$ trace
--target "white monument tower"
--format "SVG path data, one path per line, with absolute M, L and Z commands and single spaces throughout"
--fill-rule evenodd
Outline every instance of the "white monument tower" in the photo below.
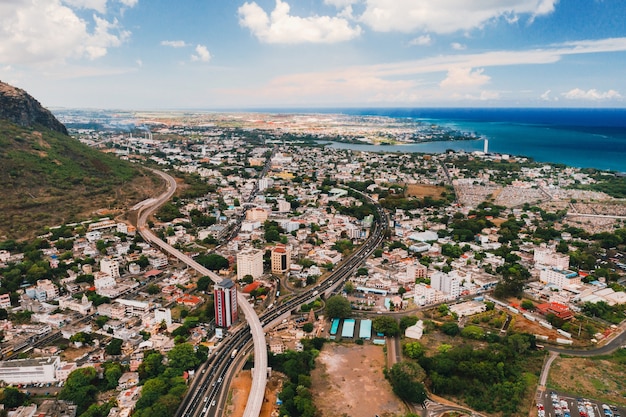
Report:
M 488 152 L 488 140 L 486 137 L 484 140 L 484 147 L 483 151 L 486 155 Z

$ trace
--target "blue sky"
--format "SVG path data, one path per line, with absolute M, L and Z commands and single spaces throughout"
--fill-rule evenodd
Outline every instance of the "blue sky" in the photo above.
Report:
M 0 80 L 27 90 L 48 107 L 127 109 L 225 109 L 347 107 L 422 107 L 445 106 L 490 107 L 625 107 L 626 99 L 626 2 L 619 0 L 176 0 L 0 0 Z

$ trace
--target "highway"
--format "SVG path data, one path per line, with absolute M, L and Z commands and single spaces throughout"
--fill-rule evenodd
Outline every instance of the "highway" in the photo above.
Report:
M 267 381 L 267 353 L 264 332 L 258 317 L 252 306 L 248 305 L 246 298 L 238 292 L 237 297 L 239 307 L 243 312 L 249 327 L 254 344 L 254 367 L 252 388 L 247 403 L 244 417 L 257 417 L 260 413 Z M 158 197 L 147 201 L 139 209 L 137 224 L 137 229 L 145 241 L 155 245 L 203 275 L 210 277 L 216 283 L 222 282 L 222 278 L 213 272 L 204 267 L 194 260 L 171 246 L 155 235 L 146 226 L 147 218 L 160 206 L 170 199 L 176 190 L 176 183 L 174 178 L 163 172 L 153 171 L 163 178 L 167 184 L 167 190 Z

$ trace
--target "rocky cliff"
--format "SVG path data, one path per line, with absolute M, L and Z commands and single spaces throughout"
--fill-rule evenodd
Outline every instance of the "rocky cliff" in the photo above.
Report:
M 24 127 L 30 127 L 36 125 L 41 125 L 51 130 L 62 133 L 66 135 L 68 134 L 66 127 L 56 119 L 52 113 L 46 109 L 36 100 L 25 91 L 0 81 L 0 119 L 5 119 L 11 122 Z

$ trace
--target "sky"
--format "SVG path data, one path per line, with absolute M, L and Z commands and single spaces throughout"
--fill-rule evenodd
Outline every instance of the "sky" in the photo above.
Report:
M 219 110 L 372 107 L 626 107 L 626 0 L 185 0 L 0 0 L 0 80 L 24 89 L 48 107 L 143 110 L 196 109 Z

